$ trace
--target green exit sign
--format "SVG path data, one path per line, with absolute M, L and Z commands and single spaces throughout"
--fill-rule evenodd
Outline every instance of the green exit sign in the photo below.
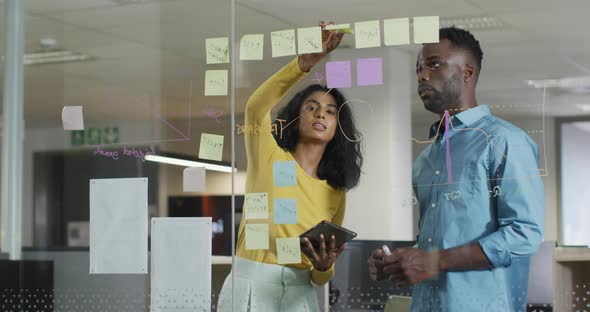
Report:
M 119 127 L 106 127 L 104 128 L 90 128 L 83 130 L 71 131 L 71 146 L 95 145 L 99 145 L 112 144 L 119 143 Z

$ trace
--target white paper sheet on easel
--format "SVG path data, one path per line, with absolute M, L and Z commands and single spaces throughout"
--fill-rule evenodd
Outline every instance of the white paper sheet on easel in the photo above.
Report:
M 90 263 L 89 274 L 148 274 L 148 268 L 147 234 L 148 228 L 148 178 L 125 178 L 121 179 L 90 179 Z
M 152 218 L 151 227 L 151 239 L 152 243 L 151 252 L 151 311 L 210 311 L 211 307 L 212 220 L 209 216 L 204 218 Z

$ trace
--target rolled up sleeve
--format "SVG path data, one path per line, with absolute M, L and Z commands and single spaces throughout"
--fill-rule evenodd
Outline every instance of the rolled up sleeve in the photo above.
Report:
M 498 229 L 494 232 L 480 239 L 479 243 L 491 264 L 495 267 L 507 267 L 511 265 L 513 256 L 527 256 L 535 253 L 543 239 L 544 209 L 544 189 L 540 173 L 537 146 L 525 133 L 509 133 L 494 138 L 490 147 L 490 178 L 494 187 L 492 200 L 496 201 Z

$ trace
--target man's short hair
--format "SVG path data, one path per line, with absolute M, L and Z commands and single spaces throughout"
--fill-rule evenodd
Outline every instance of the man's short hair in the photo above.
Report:
M 441 28 L 439 31 L 440 40 L 446 39 L 450 41 L 455 47 L 461 49 L 470 53 L 476 62 L 478 69 L 478 74 L 481 70 L 481 66 L 483 57 L 483 52 L 481 48 L 478 40 L 476 40 L 472 33 L 466 30 L 452 26 L 453 27 Z

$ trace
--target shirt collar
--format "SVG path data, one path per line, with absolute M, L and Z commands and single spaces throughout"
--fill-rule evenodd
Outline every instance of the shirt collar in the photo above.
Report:
M 461 112 L 451 117 L 451 118 L 455 117 L 455 119 L 459 121 L 467 127 L 469 127 L 482 118 L 488 115 L 491 115 L 491 111 L 487 105 L 480 105 Z M 431 125 L 430 130 L 429 137 L 431 138 L 435 136 L 437 132 L 439 125 L 441 126 L 441 133 L 444 133 L 445 129 L 444 128 L 444 123 L 441 124 L 442 120 L 439 120 Z
M 461 112 L 455 116 L 458 120 L 466 126 L 469 127 L 482 118 L 491 114 L 489 107 L 486 105 L 479 105 L 472 108 Z

